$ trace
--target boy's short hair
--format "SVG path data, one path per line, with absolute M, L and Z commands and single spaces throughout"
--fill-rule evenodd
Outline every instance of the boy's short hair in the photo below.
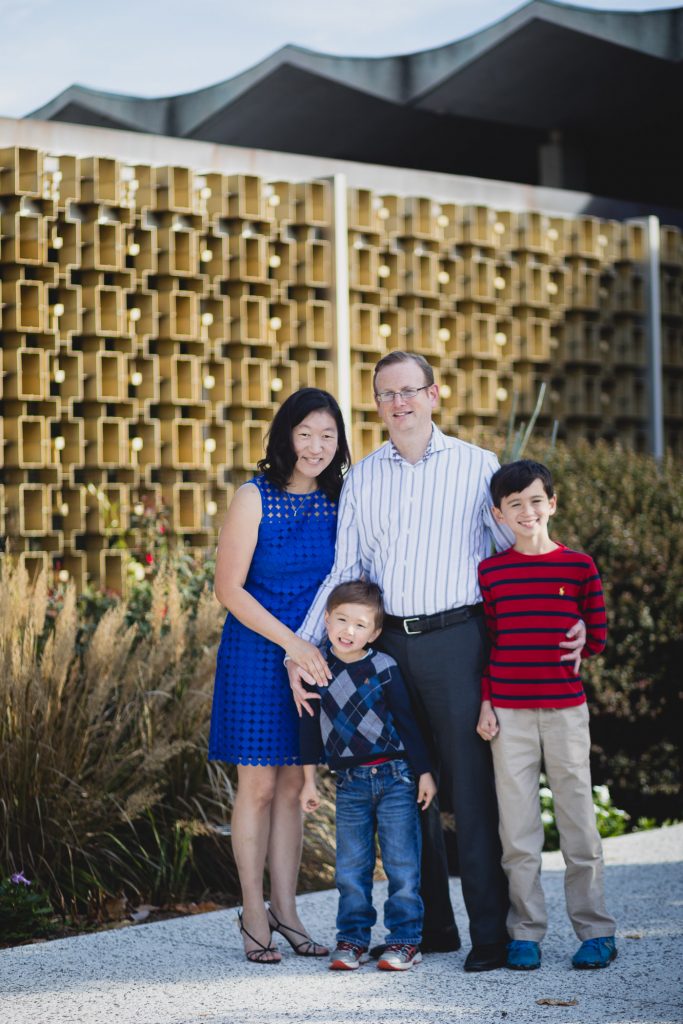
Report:
M 490 482 L 490 488 L 494 507 L 500 508 L 503 499 L 513 493 L 521 492 L 531 485 L 536 479 L 540 480 L 548 498 L 552 498 L 555 494 L 551 472 L 544 464 L 531 460 L 524 459 L 505 464 L 494 473 Z
M 329 614 L 336 608 L 345 603 L 359 604 L 370 608 L 374 614 L 375 626 L 378 630 L 382 628 L 384 612 L 382 593 L 378 585 L 368 581 L 356 580 L 339 584 L 330 592 L 326 604 L 326 610 Z

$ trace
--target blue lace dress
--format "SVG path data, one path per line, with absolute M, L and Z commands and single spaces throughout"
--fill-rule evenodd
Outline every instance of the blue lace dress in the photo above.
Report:
M 284 652 L 281 648 L 243 625 L 232 615 L 228 614 L 218 652 L 209 744 L 209 759 L 244 765 L 290 765 L 299 763 L 298 718 L 283 663 Z M 251 481 L 260 491 L 262 508 L 257 543 L 244 588 L 278 619 L 294 631 L 300 626 L 320 584 L 333 566 L 337 507 L 321 490 L 305 495 L 288 494 L 271 485 L 262 475 Z

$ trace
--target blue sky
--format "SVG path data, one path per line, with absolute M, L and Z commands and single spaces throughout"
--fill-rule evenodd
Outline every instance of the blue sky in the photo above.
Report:
M 414 51 L 450 42 L 490 24 L 523 4 L 517 0 L 340 0 L 336 4 L 318 0 L 108 0 L 0 0 L 0 116 L 21 117 L 75 82 L 101 90 L 147 96 L 161 96 L 195 89 L 234 76 L 288 42 L 334 54 L 379 56 Z M 599 0 L 585 0 L 583 6 L 606 10 L 646 10 L 681 6 L 683 0 Z

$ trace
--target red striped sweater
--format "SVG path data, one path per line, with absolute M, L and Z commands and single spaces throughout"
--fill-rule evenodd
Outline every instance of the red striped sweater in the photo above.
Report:
M 558 708 L 579 705 L 586 700 L 581 680 L 569 662 L 560 662 L 560 656 L 567 651 L 559 646 L 569 628 L 581 617 L 586 623 L 587 639 L 581 658 L 603 651 L 606 638 L 606 617 L 601 582 L 593 560 L 587 555 L 559 545 L 553 552 L 541 555 L 525 555 L 510 549 L 483 560 L 479 567 L 479 578 L 491 648 L 489 663 L 482 676 L 482 700 L 490 700 L 494 706 L 521 708 L 547 707 Z

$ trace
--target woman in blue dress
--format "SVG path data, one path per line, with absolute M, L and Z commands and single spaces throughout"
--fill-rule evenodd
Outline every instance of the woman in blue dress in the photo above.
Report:
M 302 841 L 302 819 L 298 797 L 304 780 L 298 757 L 298 718 L 283 660 L 287 654 L 320 683 L 330 675 L 320 651 L 295 634 L 333 561 L 337 505 L 343 474 L 350 460 L 342 416 L 337 402 L 326 391 L 305 387 L 288 398 L 276 413 L 267 440 L 265 457 L 259 464 L 260 474 L 236 491 L 219 537 L 215 579 L 215 594 L 228 613 L 218 654 L 208 757 L 237 765 L 238 784 L 232 817 L 232 843 L 242 891 L 243 909 L 239 919 L 247 958 L 255 963 L 278 963 L 282 957 L 272 941 L 272 932 L 278 930 L 300 956 L 325 956 L 329 950 L 312 940 L 298 917 L 295 900 Z M 266 862 L 270 879 L 270 906 L 264 906 L 263 879 Z

